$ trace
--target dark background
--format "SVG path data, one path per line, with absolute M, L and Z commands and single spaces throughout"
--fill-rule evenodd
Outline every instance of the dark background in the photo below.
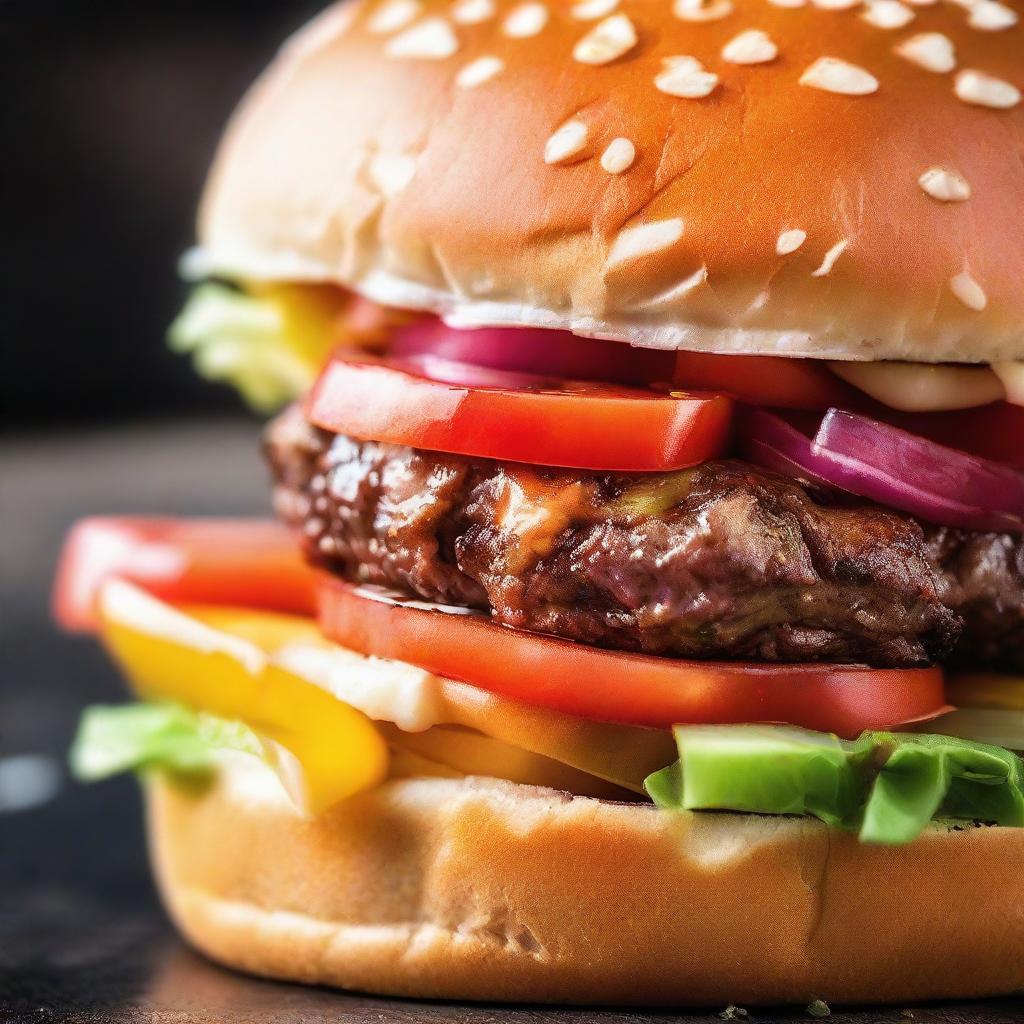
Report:
M 249 84 L 274 53 L 279 43 L 325 3 L 313 0 L 0 0 L 0 276 L 2 364 L 0 368 L 0 427 L 52 428 L 77 421 L 189 412 L 240 412 L 241 404 L 229 389 L 205 384 L 192 375 L 187 360 L 168 353 L 162 339 L 185 294 L 176 274 L 177 257 L 192 244 L 194 216 L 203 181 L 224 123 Z

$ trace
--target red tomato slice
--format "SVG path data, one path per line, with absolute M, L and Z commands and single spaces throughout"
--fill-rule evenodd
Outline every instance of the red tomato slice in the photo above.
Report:
M 319 592 L 320 627 L 328 638 L 359 653 L 403 661 L 523 702 L 593 720 L 662 728 L 681 723 L 782 722 L 851 737 L 866 729 L 883 729 L 934 716 L 946 709 L 941 669 L 887 670 L 858 666 L 817 664 L 783 665 L 688 661 L 616 652 L 500 626 L 479 613 L 462 614 L 425 608 L 422 604 L 397 602 L 367 588 L 356 588 L 324 575 Z
M 767 356 L 729 355 L 677 351 L 673 380 L 678 386 L 704 391 L 723 392 L 742 402 L 753 405 L 814 411 L 824 411 L 832 406 L 848 408 L 860 404 L 865 397 L 832 374 L 825 363 L 816 360 Z
M 235 519 L 156 519 L 97 517 L 79 521 L 67 536 L 59 562 L 53 598 L 53 612 L 58 622 L 69 631 L 91 631 L 97 629 L 96 600 L 101 583 L 114 576 L 136 583 L 163 600 L 184 603 L 236 605 L 311 615 L 315 609 L 314 572 L 303 560 L 294 534 L 274 521 Z
M 732 400 L 720 395 L 664 394 L 603 384 L 564 383 L 558 391 L 524 388 L 514 390 L 484 386 L 455 385 L 417 376 L 381 360 L 353 359 L 338 355 L 327 366 L 306 402 L 308 418 L 325 429 L 359 438 L 472 456 L 552 466 L 611 471 L 666 471 L 694 465 L 721 454 L 727 447 L 732 410 Z

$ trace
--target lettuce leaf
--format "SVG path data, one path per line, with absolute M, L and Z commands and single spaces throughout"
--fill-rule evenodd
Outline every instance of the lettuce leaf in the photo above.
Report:
M 337 312 L 337 302 L 327 302 L 320 291 L 298 286 L 267 286 L 255 294 L 217 283 L 205 283 L 197 287 L 169 331 L 169 342 L 173 350 L 191 355 L 197 371 L 207 379 L 226 382 L 236 387 L 245 399 L 256 411 L 271 412 L 309 389 L 330 347 L 332 321 Z
M 863 842 L 895 845 L 913 841 L 932 819 L 974 820 L 1016 827 L 1024 827 L 1024 762 L 1014 754 L 1001 748 L 948 736 L 867 732 L 854 741 L 786 726 L 741 725 L 737 726 L 678 726 L 674 731 L 680 760 L 648 777 L 644 785 L 656 805 L 677 810 L 718 809 L 770 814 L 809 814 L 835 827 L 857 832 Z
M 68 757 L 72 775 L 80 781 L 91 782 L 129 771 L 162 770 L 200 782 L 213 774 L 216 751 L 228 749 L 262 755 L 263 747 L 258 737 L 245 725 L 171 703 L 148 702 L 114 706 L 95 705 L 84 711 Z

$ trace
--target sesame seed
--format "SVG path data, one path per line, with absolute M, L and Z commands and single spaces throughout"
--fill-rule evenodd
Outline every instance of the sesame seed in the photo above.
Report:
M 879 86 L 878 80 L 874 76 L 864 69 L 837 58 L 822 57 L 809 66 L 799 80 L 799 84 L 833 93 L 852 96 L 862 96 L 876 92 Z
M 806 6 L 807 0 L 770 0 L 768 1 L 777 7 L 791 9 L 796 9 Z
M 416 167 L 415 161 L 411 156 L 378 154 L 371 158 L 367 168 L 370 179 L 380 192 L 388 197 L 400 192 L 408 185 L 415 173 Z
M 456 76 L 456 82 L 459 87 L 466 89 L 474 88 L 492 79 L 504 69 L 504 62 L 496 56 L 482 56 L 464 66 Z
M 878 28 L 888 30 L 903 28 L 915 18 L 914 11 L 899 0 L 869 0 L 865 11 L 862 16 L 863 20 Z
M 422 5 L 418 0 L 388 0 L 375 10 L 368 23 L 368 27 L 371 32 L 377 34 L 386 34 L 397 31 L 412 22 L 420 13 Z
M 674 301 L 688 294 L 708 280 L 708 273 L 706 265 L 703 265 L 674 287 L 667 293 L 661 297 L 661 301 Z
M 804 243 L 807 237 L 806 232 L 800 229 L 790 229 L 782 231 L 777 239 L 776 248 L 777 255 L 782 256 L 788 255 L 798 250 Z
M 678 218 L 652 222 L 624 229 L 619 233 L 608 256 L 607 266 L 612 267 L 627 261 L 647 255 L 673 245 L 683 235 L 683 221 Z
M 718 85 L 719 80 L 716 74 L 706 71 L 700 61 L 689 55 L 664 58 L 665 69 L 655 78 L 656 89 L 669 95 L 685 98 L 702 98 L 711 94 Z
M 692 22 L 705 22 L 719 20 L 731 14 L 734 8 L 732 0 L 675 0 L 673 7 L 674 15 L 681 20 Z
M 494 0 L 458 0 L 452 10 L 452 19 L 459 24 L 478 24 L 490 20 L 496 14 L 496 6 Z
M 742 32 L 725 45 L 721 52 L 722 59 L 733 64 L 749 65 L 770 62 L 778 56 L 778 48 L 765 31 L 753 29 Z
M 562 163 L 579 154 L 586 146 L 588 139 L 588 128 L 585 122 L 578 119 L 572 119 L 564 124 L 554 133 L 550 136 L 545 145 L 544 154 L 544 162 L 548 165 Z
M 999 31 L 1012 27 L 1018 23 L 1018 15 L 1014 10 L 995 0 L 983 0 L 970 8 L 968 23 L 971 27 L 984 31 Z
M 1021 91 L 1010 83 L 976 70 L 963 70 L 956 75 L 954 93 L 965 103 L 997 109 L 1009 109 L 1014 107 L 1021 101 Z
M 576 61 L 590 65 L 601 65 L 609 63 L 624 55 L 635 46 L 638 40 L 635 28 L 629 17 L 624 14 L 615 14 L 602 21 L 576 43 L 572 54 Z
M 618 137 L 611 141 L 600 158 L 600 164 L 605 171 L 611 174 L 621 174 L 631 167 L 635 159 L 635 146 L 628 138 Z
M 812 0 L 814 6 L 822 10 L 837 11 L 848 10 L 859 5 L 863 0 Z
M 986 308 L 988 300 L 985 292 L 979 283 L 968 273 L 964 271 L 951 279 L 949 283 L 952 292 L 965 306 L 974 311 L 981 312 Z
M 970 198 L 971 192 L 969 183 L 957 172 L 937 166 L 933 166 L 924 171 L 918 179 L 921 188 L 930 196 L 940 201 L 947 202 L 962 202 Z
M 936 73 L 949 73 L 956 68 L 956 57 L 954 45 L 948 37 L 940 33 L 931 32 L 916 35 L 904 41 L 895 48 L 895 52 L 900 56 L 926 70 Z
M 816 277 L 824 277 L 830 274 L 839 257 L 845 250 L 849 243 L 849 239 L 843 239 L 834 245 L 825 255 L 819 267 L 813 272 L 811 276 Z
M 542 3 L 521 3 L 510 12 L 503 23 L 502 30 L 506 36 L 514 38 L 527 38 L 539 34 L 547 24 L 549 17 L 548 8 Z
M 617 8 L 619 0 L 582 0 L 572 6 L 570 13 L 572 17 L 578 20 L 594 20 L 606 16 Z
M 404 59 L 421 59 L 440 60 L 452 56 L 458 49 L 458 41 L 450 25 L 444 19 L 437 17 L 430 17 L 407 29 L 390 40 L 385 49 L 389 56 Z

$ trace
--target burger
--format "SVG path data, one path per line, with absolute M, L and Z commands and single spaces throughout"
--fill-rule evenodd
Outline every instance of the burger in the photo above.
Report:
M 215 960 L 256 974 L 380 993 L 457 999 L 658 1004 L 873 1002 L 1010 993 L 1024 980 L 1024 615 L 1024 28 L 1004 0 L 664 0 L 375 0 L 333 6 L 287 43 L 229 126 L 202 203 L 198 244 L 182 264 L 195 289 L 171 336 L 207 376 L 233 382 L 257 408 L 277 410 L 264 435 L 277 521 L 97 519 L 80 523 L 67 542 L 56 592 L 61 622 L 97 632 L 129 680 L 136 703 L 87 710 L 71 758 L 83 779 L 134 769 L 144 777 L 153 863 L 168 910 L 188 940 Z

